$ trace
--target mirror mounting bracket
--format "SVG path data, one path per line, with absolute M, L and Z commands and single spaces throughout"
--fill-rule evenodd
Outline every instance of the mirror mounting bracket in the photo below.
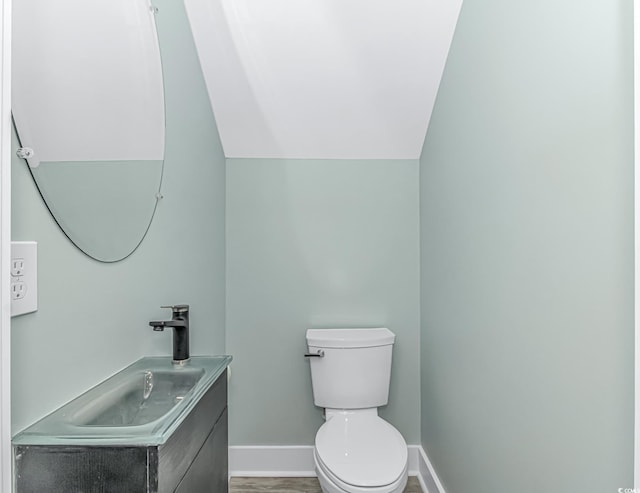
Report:
M 35 154 L 34 150 L 32 148 L 26 147 L 21 147 L 16 150 L 16 154 L 18 158 L 24 159 L 28 159 L 32 158 Z

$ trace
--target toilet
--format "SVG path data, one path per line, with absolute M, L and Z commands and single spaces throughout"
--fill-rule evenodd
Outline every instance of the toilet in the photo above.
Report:
M 386 328 L 364 328 L 360 329 L 308 329 L 306 335 L 309 352 L 305 355 L 310 363 L 313 393 L 315 405 L 324 409 L 325 422 L 316 433 L 314 453 L 315 468 L 323 493 L 401 493 L 406 485 L 408 476 L 408 454 L 406 442 L 400 433 L 389 423 L 378 416 L 378 407 L 386 405 L 388 401 L 393 346 L 396 336 Z

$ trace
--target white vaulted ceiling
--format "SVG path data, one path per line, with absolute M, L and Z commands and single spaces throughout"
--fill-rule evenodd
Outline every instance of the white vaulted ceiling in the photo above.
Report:
M 185 0 L 226 157 L 360 159 L 414 159 L 419 158 L 462 0 Z

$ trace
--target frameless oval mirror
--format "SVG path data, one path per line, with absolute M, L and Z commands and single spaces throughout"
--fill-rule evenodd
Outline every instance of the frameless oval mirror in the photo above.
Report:
M 159 46 L 155 22 L 155 10 L 148 0 L 21 0 L 13 4 L 12 102 L 13 120 L 20 144 L 19 152 L 26 161 L 42 197 L 57 223 L 72 242 L 86 254 L 100 261 L 111 262 L 123 259 L 132 253 L 143 239 L 153 217 L 160 192 L 164 155 L 165 122 L 163 81 Z

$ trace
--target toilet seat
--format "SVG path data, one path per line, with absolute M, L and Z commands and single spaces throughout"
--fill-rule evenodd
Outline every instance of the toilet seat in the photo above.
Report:
M 376 490 L 380 488 L 395 485 L 399 480 L 406 479 L 408 456 L 407 446 L 401 434 L 391 425 L 374 413 L 352 411 L 334 415 L 318 430 L 315 443 L 315 455 L 319 464 L 328 476 L 339 483 L 345 483 L 343 489 L 353 488 L 357 489 Z
M 357 487 L 343 482 L 331 473 L 322 462 L 318 458 L 317 450 L 314 450 L 314 459 L 317 476 L 323 493 L 403 493 L 408 480 L 408 463 L 401 476 L 397 481 L 389 485 L 377 487 Z

